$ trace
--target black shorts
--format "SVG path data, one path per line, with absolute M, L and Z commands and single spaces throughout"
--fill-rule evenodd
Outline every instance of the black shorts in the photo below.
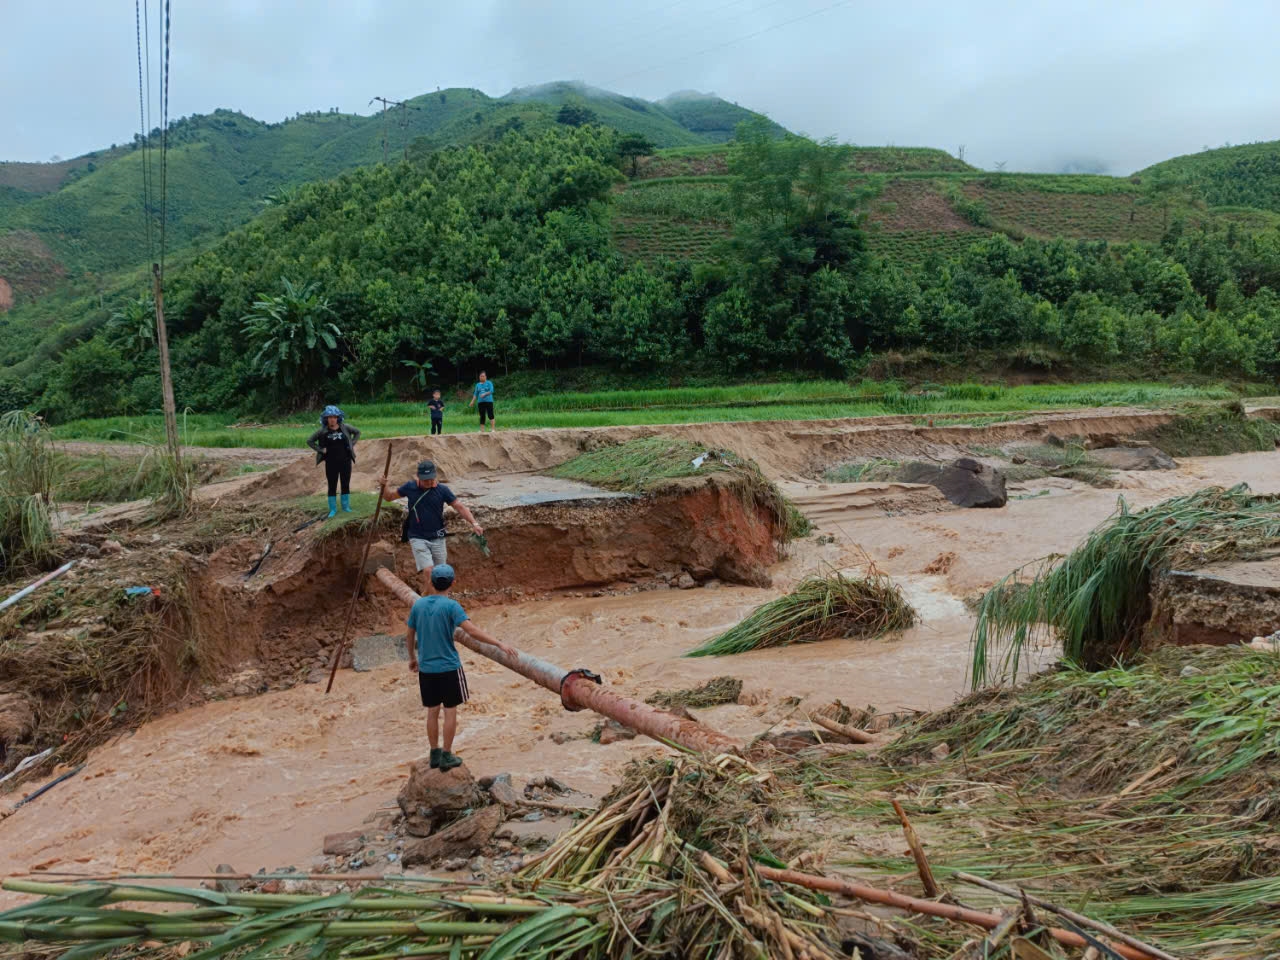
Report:
M 491 423 L 494 419 L 494 405 L 493 401 L 482 401 L 477 403 L 480 422 L 483 425 L 486 421 L 486 417 Z
M 457 670 L 435 673 L 419 672 L 419 682 L 422 706 L 427 707 L 434 707 L 442 705 L 447 708 L 453 708 L 468 701 L 468 689 L 464 671 L 460 666 Z

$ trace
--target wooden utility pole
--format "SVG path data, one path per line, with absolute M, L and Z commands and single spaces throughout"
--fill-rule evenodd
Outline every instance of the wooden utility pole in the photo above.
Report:
M 163 293 L 160 264 L 153 262 L 154 301 L 155 299 L 157 344 L 161 368 L 163 410 L 167 443 L 176 465 L 180 463 L 180 448 L 176 422 L 176 412 L 167 339 L 167 332 L 163 309 Z

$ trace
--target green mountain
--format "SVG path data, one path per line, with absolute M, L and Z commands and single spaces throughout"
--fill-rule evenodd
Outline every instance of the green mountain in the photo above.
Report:
M 1179 189 L 1213 207 L 1251 207 L 1280 212 L 1280 140 L 1208 150 L 1170 159 L 1144 169 L 1135 176 L 1162 190 Z
M 496 99 L 474 89 L 448 89 L 420 96 L 371 117 L 329 112 L 305 113 L 280 123 L 264 123 L 228 109 L 182 119 L 171 126 L 165 178 L 169 200 L 166 246 L 173 252 L 220 237 L 263 208 L 265 198 L 302 183 L 324 179 L 389 158 L 451 145 L 493 141 L 512 129 L 536 132 L 556 126 L 562 110 L 623 132 L 645 134 L 658 148 L 719 143 L 728 139 L 737 123 L 755 114 L 710 95 L 680 94 L 658 104 L 566 82 L 516 90 Z M 143 153 L 134 142 L 51 164 L 0 163 L 0 310 L 11 300 L 18 303 L 43 295 L 64 274 L 95 290 L 104 274 L 146 263 L 150 256 L 142 200 Z M 154 154 L 153 182 L 160 183 L 159 154 Z

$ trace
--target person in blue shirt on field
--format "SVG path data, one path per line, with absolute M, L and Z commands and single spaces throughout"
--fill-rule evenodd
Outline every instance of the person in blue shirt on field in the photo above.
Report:
M 450 506 L 468 522 L 478 536 L 485 532 L 468 507 L 459 500 L 448 487 L 438 482 L 436 467 L 432 460 L 423 460 L 417 465 L 416 478 L 393 490 L 388 487 L 388 476 L 380 477 L 380 496 L 387 502 L 406 497 L 407 503 L 407 515 L 405 536 L 412 550 L 417 570 L 423 574 L 423 594 L 429 593 L 430 572 L 433 567 L 447 563 L 446 529 L 443 514 L 445 506 Z
M 519 656 L 510 646 L 497 639 L 473 623 L 459 602 L 445 595 L 454 583 L 455 573 L 451 565 L 439 564 L 430 570 L 431 594 L 418 597 L 408 615 L 406 640 L 410 669 L 417 674 L 422 705 L 428 710 L 427 722 L 430 745 L 430 767 L 448 770 L 460 765 L 463 761 L 451 751 L 457 728 L 457 707 L 469 699 L 465 673 L 454 642 L 454 631 L 459 628 L 476 640 L 495 647 L 510 658 Z M 440 716 L 443 707 L 443 746 L 440 740 Z
M 474 386 L 472 399 L 468 405 L 476 404 L 478 408 L 481 428 L 481 432 L 484 432 L 487 417 L 490 433 L 497 429 L 494 416 L 494 383 L 488 379 L 485 371 L 479 371 L 478 381 Z

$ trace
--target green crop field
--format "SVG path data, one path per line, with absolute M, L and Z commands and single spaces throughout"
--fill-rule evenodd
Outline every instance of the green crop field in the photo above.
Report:
M 961 383 L 928 391 L 905 392 L 893 382 L 814 381 L 801 384 L 773 384 L 571 394 L 543 394 L 497 403 L 497 420 L 501 430 L 728 421 L 805 420 L 892 415 L 993 415 L 1077 407 L 1130 406 L 1165 406 L 1192 401 L 1229 400 L 1241 395 L 1227 386 L 1187 386 L 1118 382 L 1007 387 Z M 210 447 L 302 448 L 317 421 L 298 415 L 277 422 L 239 426 L 229 414 L 187 414 L 180 418 L 180 430 L 187 445 Z M 423 435 L 429 430 L 425 407 L 416 403 L 352 404 L 343 408 L 365 438 Z M 149 443 L 163 440 L 163 422 L 159 415 L 70 422 L 55 429 L 57 439 Z M 446 409 L 445 433 L 476 433 L 479 425 L 462 402 L 455 401 Z

